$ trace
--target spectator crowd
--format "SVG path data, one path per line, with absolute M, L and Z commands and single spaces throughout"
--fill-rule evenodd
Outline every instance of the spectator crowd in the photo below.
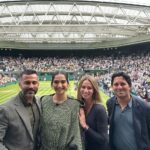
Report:
M 126 55 L 118 55 L 114 57 L 114 55 L 110 56 L 101 56 L 73 57 L 68 57 L 64 58 L 58 57 L 39 57 L 41 58 L 35 57 L 30 58 L 20 57 L 8 57 L 0 56 L 0 85 L 3 85 L 9 82 L 16 81 L 14 74 L 15 72 L 19 72 L 30 68 L 35 70 L 38 72 L 52 72 L 58 70 L 62 70 L 74 72 L 81 72 L 88 69 L 89 70 L 107 70 L 102 74 L 98 73 L 94 74 L 96 77 L 101 87 L 111 96 L 110 79 L 112 73 L 119 71 L 123 71 L 130 75 L 132 80 L 133 85 L 132 85 L 134 94 L 138 94 L 141 97 L 147 100 L 150 95 L 149 96 L 150 90 L 150 52 L 144 53 L 137 54 L 133 53 L 129 55 L 125 56 Z

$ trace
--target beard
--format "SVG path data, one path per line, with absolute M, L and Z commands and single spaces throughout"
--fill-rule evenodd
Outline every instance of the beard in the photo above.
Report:
M 37 90 L 31 89 L 24 89 L 23 91 L 23 95 L 26 96 L 28 95 L 33 96 L 37 93 Z
M 128 95 L 128 92 L 126 91 L 114 91 L 115 96 L 116 95 L 121 95 L 119 96 L 123 95 L 122 96 Z
M 115 94 L 124 94 L 128 92 L 125 91 L 114 91 Z

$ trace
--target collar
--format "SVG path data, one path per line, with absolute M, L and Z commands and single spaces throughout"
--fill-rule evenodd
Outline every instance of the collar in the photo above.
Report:
M 126 107 L 132 108 L 133 99 L 132 96 Z M 118 100 L 117 102 L 117 98 L 115 98 L 115 104 L 118 105 L 119 105 Z
M 132 102 L 133 102 L 132 98 L 131 98 L 128 104 L 128 107 L 131 108 L 132 108 Z

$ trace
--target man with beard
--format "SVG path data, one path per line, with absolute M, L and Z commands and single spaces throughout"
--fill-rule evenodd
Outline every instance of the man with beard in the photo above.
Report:
M 16 96 L 12 98 L 6 103 L 2 105 L 0 105 L 0 150 L 37 150 L 37 134 L 39 122 L 40 112 L 40 105 L 39 105 L 37 97 L 35 97 L 35 93 L 36 94 L 38 90 L 39 82 L 38 76 L 36 71 L 32 70 L 26 70 L 22 72 L 21 73 L 19 77 L 19 85 L 21 89 L 21 90 Z
M 131 88 L 132 86 L 130 77 L 125 73 L 124 72 L 120 72 L 118 73 L 114 73 L 112 76 L 111 81 L 111 85 L 114 92 L 114 97 L 110 98 L 107 103 L 108 113 L 109 117 L 110 131 L 109 129 L 110 141 L 110 146 L 112 150 L 150 150 L 150 107 L 148 104 L 137 97 L 131 95 Z

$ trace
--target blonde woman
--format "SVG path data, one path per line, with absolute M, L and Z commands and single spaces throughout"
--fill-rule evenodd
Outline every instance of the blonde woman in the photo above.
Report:
M 85 150 L 107 150 L 109 149 L 108 144 L 108 124 L 106 111 L 104 107 L 101 103 L 101 100 L 99 92 L 99 88 L 97 82 L 94 77 L 89 75 L 84 75 L 79 82 L 77 94 L 77 98 L 80 100 L 83 100 L 85 103 L 85 107 L 80 109 L 79 120 L 80 120 L 80 124 L 83 130 L 82 135 L 85 145 Z

